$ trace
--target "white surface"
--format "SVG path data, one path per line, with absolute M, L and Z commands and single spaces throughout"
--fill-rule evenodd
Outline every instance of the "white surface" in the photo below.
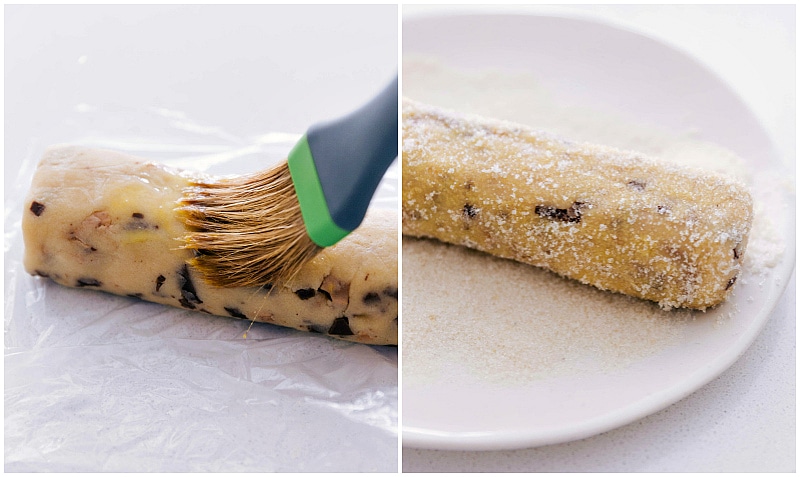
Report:
M 698 392 L 661 412 L 627 426 L 590 439 L 525 451 L 476 453 L 427 451 L 404 448 L 403 471 L 504 471 L 617 471 L 794 470 L 795 429 L 794 422 L 794 302 L 794 283 L 793 279 L 757 341 L 732 368 Z M 723 40 L 725 31 L 736 38 L 731 42 L 742 41 L 741 24 L 746 13 L 756 39 L 766 30 L 774 33 L 760 45 L 771 50 L 776 43 L 791 51 L 770 55 L 771 61 L 762 60 L 763 54 L 756 54 L 762 71 L 775 67 L 774 78 L 792 77 L 792 81 L 777 80 L 785 87 L 776 99 L 779 103 L 790 103 L 792 110 L 774 109 L 774 102 L 756 107 L 765 88 L 759 87 L 752 96 L 746 96 L 747 87 L 759 86 L 738 74 L 736 67 L 713 61 L 703 61 L 725 81 L 730 76 L 739 80 L 730 82 L 756 113 L 772 135 L 787 164 L 794 172 L 794 102 L 785 100 L 783 95 L 792 95 L 794 68 L 786 68 L 786 62 L 794 66 L 793 46 L 794 10 L 790 8 L 789 22 L 785 24 L 786 12 L 737 7 L 731 9 L 664 7 L 587 7 L 563 10 L 550 8 L 527 10 L 548 13 L 596 12 L 607 18 L 616 19 L 636 31 L 645 32 L 692 55 L 692 46 L 706 46 L 693 56 L 719 58 L 713 54 L 713 42 L 700 42 L 682 27 L 693 24 L 693 15 L 700 15 L 696 21 L 709 23 L 709 18 L 718 20 L 700 31 Z M 752 382 L 753 375 L 763 379 L 767 374 L 772 385 L 764 387 Z M 767 18 L 786 29 L 762 27 Z M 753 51 L 753 45 L 749 43 L 736 51 Z M 770 366 L 765 370 L 760 367 L 763 360 L 770 360 Z M 417 9 L 405 7 L 404 14 L 413 14 Z M 791 127 L 784 128 L 788 117 Z
M 5 293 L 4 454 L 6 471 L 394 471 L 398 468 L 397 348 L 364 346 L 257 323 L 242 339 L 249 323 L 198 314 L 121 297 L 62 287 L 27 275 L 21 267 L 22 242 L 19 227 L 23 197 L 36 163 L 47 145 L 64 142 L 117 149 L 168 164 L 222 174 L 257 170 L 285 158 L 294 141 L 310 124 L 350 111 L 383 86 L 397 70 L 397 6 L 51 6 L 5 6 Z

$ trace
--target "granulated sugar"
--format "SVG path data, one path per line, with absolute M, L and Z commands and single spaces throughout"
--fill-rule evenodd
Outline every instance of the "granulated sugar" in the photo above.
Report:
M 556 376 L 617 369 L 651 356 L 684 340 L 688 322 L 704 317 L 703 313 L 682 310 L 664 311 L 652 303 L 603 291 L 568 280 L 547 271 L 463 248 L 432 241 L 403 237 L 403 381 L 406 387 L 432 381 L 502 385 L 528 382 Z M 760 190 L 742 159 L 720 146 L 698 140 L 689 133 L 678 135 L 635 124 L 607 112 L 589 111 L 560 105 L 528 75 L 493 72 L 465 73 L 452 70 L 434 61 L 406 58 L 404 62 L 404 94 L 410 98 L 447 108 L 542 127 L 562 137 L 639 151 L 672 162 L 693 165 L 734 175 Z M 766 196 L 754 189 L 756 215 L 750 237 L 743 278 L 763 273 L 779 262 L 783 247 L 765 210 Z M 719 326 L 731 316 L 716 316 Z
M 443 378 L 457 380 L 464 379 L 500 383 L 521 382 L 575 371 L 605 370 L 632 362 L 680 339 L 683 323 L 693 316 L 687 312 L 665 312 L 654 304 L 622 295 L 605 292 L 530 266 L 489 256 L 466 248 L 406 237 L 403 241 L 403 367 L 405 384 Z

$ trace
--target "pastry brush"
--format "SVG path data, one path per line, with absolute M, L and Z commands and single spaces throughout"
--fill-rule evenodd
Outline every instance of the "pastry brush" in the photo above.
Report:
M 180 209 L 182 217 L 189 230 L 183 247 L 195 251 L 191 264 L 201 271 L 210 284 L 220 286 L 248 286 L 269 287 L 290 277 L 324 248 L 335 244 L 359 226 L 385 172 L 398 155 L 398 81 L 396 76 L 381 92 L 366 104 L 346 116 L 311 126 L 291 151 L 286 160 L 269 169 L 246 175 L 205 182 L 195 182 L 184 196 Z

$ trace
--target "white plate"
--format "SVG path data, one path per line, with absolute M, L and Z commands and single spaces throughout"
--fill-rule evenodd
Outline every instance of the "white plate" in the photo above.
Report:
M 414 372 L 404 354 L 402 418 L 404 446 L 448 450 L 490 450 L 528 447 L 558 443 L 588 437 L 632 422 L 667 407 L 703 386 L 732 365 L 759 334 L 794 269 L 794 205 L 789 184 L 778 184 L 769 191 L 768 203 L 776 243 L 786 245 L 776 262 L 758 272 L 745 269 L 732 299 L 715 310 L 702 314 L 683 328 L 681 339 L 645 357 L 609 370 L 566 373 L 515 384 L 496 385 L 462 372 L 457 380 L 407 380 Z M 694 129 L 698 138 L 720 144 L 743 158 L 749 171 L 758 171 L 752 179 L 754 186 L 765 190 L 764 183 L 780 176 L 781 166 L 772 144 L 754 116 L 728 88 L 700 64 L 680 52 L 641 35 L 587 20 L 534 16 L 484 16 L 480 15 L 405 19 L 403 26 L 403 55 L 427 55 L 461 70 L 487 70 L 532 74 L 562 101 L 611 111 L 676 132 Z M 404 279 L 404 327 L 409 321 Z

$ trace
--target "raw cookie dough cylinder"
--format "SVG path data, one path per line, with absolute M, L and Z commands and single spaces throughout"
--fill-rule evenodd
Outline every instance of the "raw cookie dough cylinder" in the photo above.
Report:
M 720 303 L 731 293 L 740 270 L 752 219 L 752 200 L 747 188 L 731 179 L 718 174 L 661 163 L 635 153 L 599 146 L 573 143 L 519 125 L 453 113 L 405 99 L 403 103 L 402 204 L 403 233 L 470 247 L 498 256 L 542 267 L 595 287 L 658 302 L 663 308 L 682 307 L 702 310 Z
M 25 246 L 24 266 L 29 273 L 49 278 L 65 286 L 94 289 L 216 315 L 266 322 L 368 344 L 397 345 L 398 314 L 397 220 L 394 211 L 372 210 L 358 229 L 336 245 L 324 250 L 285 285 L 272 287 L 270 283 L 260 288 L 218 288 L 207 285 L 198 272 L 186 263 L 193 253 L 180 247 L 187 231 L 175 208 L 193 176 L 120 153 L 79 147 L 63 146 L 48 149 L 37 168 L 25 206 L 22 223 Z

